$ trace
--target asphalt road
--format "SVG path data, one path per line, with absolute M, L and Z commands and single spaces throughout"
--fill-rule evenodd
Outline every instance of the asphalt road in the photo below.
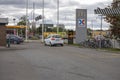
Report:
M 44 46 L 44 45 L 39 43 L 39 42 L 33 42 L 29 43 L 25 43 L 20 45 L 15 45 L 13 46 L 9 49 L 0 48 L 0 80 L 120 80 L 120 54 L 105 52 L 105 51 L 90 49 L 74 47 L 75 46 L 54 47 Z

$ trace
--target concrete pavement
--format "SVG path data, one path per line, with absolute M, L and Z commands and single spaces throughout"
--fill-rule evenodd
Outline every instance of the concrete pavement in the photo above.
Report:
M 19 45 L 14 45 L 11 49 L 5 50 L 0 49 L 0 80 L 120 80 L 120 68 L 120 54 L 112 53 L 110 53 L 98 50 L 90 49 L 79 48 L 71 46 L 57 47 L 53 47 L 45 46 L 42 44 L 38 42 L 32 42 L 28 43 L 24 43 Z

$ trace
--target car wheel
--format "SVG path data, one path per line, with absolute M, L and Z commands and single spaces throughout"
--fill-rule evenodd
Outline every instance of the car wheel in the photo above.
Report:
M 17 42 L 17 44 L 20 44 L 20 42 Z
M 46 42 L 45 44 L 44 42 L 44 46 L 47 46 Z
M 54 46 L 52 45 L 50 41 L 50 47 Z
M 62 43 L 61 46 L 64 46 Z

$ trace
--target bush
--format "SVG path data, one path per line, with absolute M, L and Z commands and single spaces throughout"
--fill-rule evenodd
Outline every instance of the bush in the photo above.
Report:
M 32 40 L 39 40 L 39 38 L 34 36 L 33 36 L 29 39 Z

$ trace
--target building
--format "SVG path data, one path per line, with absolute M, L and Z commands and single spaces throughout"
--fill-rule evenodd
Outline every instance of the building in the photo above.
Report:
M 100 34 L 104 36 L 110 36 L 110 31 L 108 30 L 103 31 L 95 30 L 92 32 L 92 35 L 93 39 L 94 37 Z
M 55 25 L 51 24 L 44 24 L 44 27 L 48 27 L 51 28 Z M 42 27 L 42 24 L 40 24 L 40 27 Z
M 8 24 L 8 18 L 0 18 L 0 46 L 6 46 L 6 24 Z
M 65 25 L 63 24 L 59 24 L 58 27 L 64 29 L 65 29 Z

